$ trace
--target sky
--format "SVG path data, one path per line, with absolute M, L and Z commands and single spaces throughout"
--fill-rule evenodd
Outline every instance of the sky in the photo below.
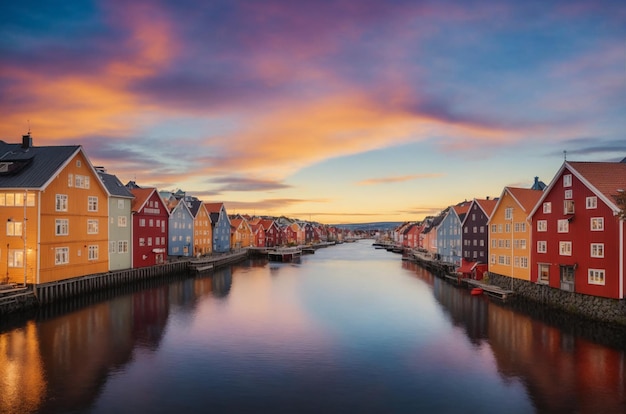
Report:
M 393 1 L 389 0 L 311 1 L 168 0 L 36 1 L 24 0 L 0 5 L 0 140 L 17 143 L 30 129 L 34 145 L 82 145 L 93 164 L 127 182 L 173 191 L 180 189 L 207 202 L 224 202 L 229 214 L 281 215 L 328 224 L 420 220 L 462 200 L 500 196 L 505 186 L 530 187 L 536 177 L 548 184 L 566 159 L 572 161 L 619 161 L 626 156 L 626 1 Z

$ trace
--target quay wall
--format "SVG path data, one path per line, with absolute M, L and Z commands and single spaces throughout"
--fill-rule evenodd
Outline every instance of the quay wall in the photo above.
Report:
M 503 288 L 513 290 L 515 295 L 539 304 L 544 305 L 586 318 L 604 322 L 621 324 L 626 326 L 626 299 L 619 300 L 588 295 L 572 292 L 568 292 L 545 285 L 517 279 L 491 272 L 488 272 L 488 279 L 489 283 Z
M 148 267 L 122 270 L 90 275 L 37 285 L 30 286 L 26 292 L 8 296 L 0 297 L 0 315 L 14 313 L 41 306 L 47 305 L 67 299 L 83 297 L 106 290 L 126 286 L 145 283 L 152 280 L 171 279 L 174 275 L 179 278 L 188 277 L 191 272 L 190 260 L 186 259 Z M 205 259 L 205 263 L 212 263 L 215 269 L 247 258 L 247 253 L 239 252 L 231 255 L 222 255 Z

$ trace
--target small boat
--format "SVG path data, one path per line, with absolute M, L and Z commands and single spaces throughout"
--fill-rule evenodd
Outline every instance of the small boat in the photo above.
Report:
M 471 295 L 479 295 L 483 294 L 483 289 L 478 287 L 476 287 L 471 290 Z

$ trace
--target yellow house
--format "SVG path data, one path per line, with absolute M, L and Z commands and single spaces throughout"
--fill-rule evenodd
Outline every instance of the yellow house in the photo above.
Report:
M 187 202 L 194 219 L 194 250 L 193 252 L 194 256 L 203 255 L 212 253 L 212 230 L 210 214 L 206 207 L 206 204 L 202 201 L 194 198 Z
M 0 141 L 0 220 L 6 228 L 0 232 L 0 264 L 0 282 L 20 284 L 41 284 L 108 271 L 108 193 L 80 145 L 35 147 L 30 134 L 22 136 L 22 144 L 10 144 Z
M 488 222 L 489 234 L 489 272 L 524 280 L 530 280 L 530 258 L 532 249 L 531 242 L 532 227 L 528 216 L 544 192 L 540 190 L 510 187 L 505 187 Z
M 247 221 L 243 217 L 231 218 L 231 248 L 244 248 L 252 246 L 253 236 L 253 232 L 250 226 Z

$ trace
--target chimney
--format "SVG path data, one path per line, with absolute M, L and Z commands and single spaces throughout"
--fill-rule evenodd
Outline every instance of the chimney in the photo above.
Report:
M 30 133 L 27 134 L 22 136 L 22 146 L 20 146 L 24 149 L 27 149 L 31 147 L 32 147 L 32 138 L 30 135 Z

